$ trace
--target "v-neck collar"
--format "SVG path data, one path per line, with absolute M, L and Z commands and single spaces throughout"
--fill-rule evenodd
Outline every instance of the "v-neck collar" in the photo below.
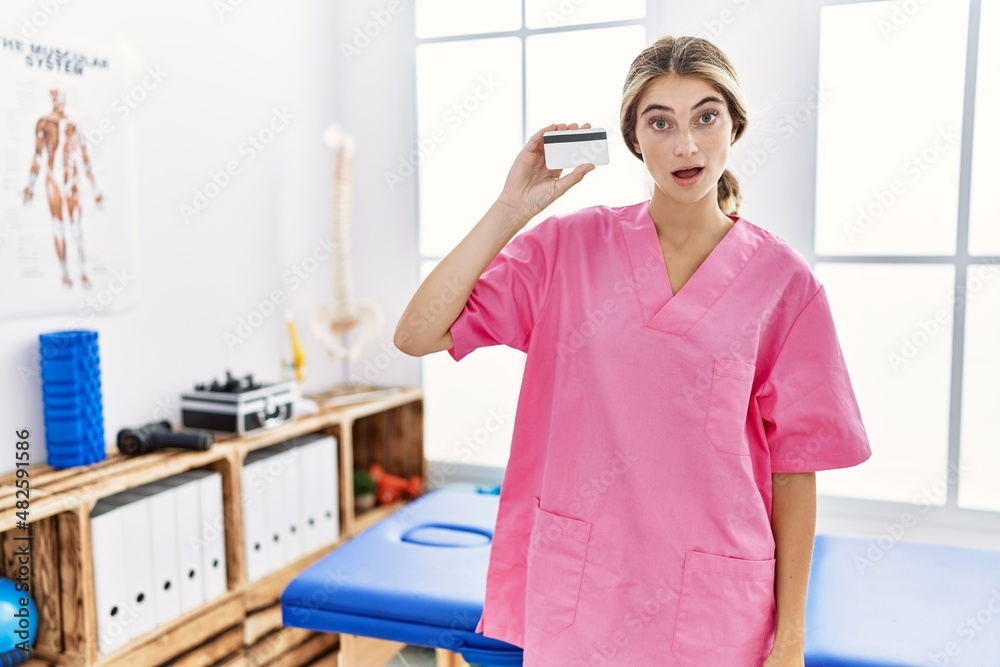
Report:
M 682 336 L 700 319 L 722 294 L 760 246 L 763 238 L 748 221 L 738 216 L 729 216 L 735 223 L 678 292 L 673 295 L 655 225 L 648 211 L 650 200 L 619 209 L 619 220 L 630 261 L 644 324 L 650 328 Z

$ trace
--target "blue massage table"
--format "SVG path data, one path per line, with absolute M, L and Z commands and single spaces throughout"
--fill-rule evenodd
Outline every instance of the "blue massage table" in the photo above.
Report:
M 431 491 L 354 537 L 302 572 L 284 590 L 281 597 L 283 626 L 364 636 L 459 652 L 467 663 L 493 667 L 522 666 L 522 648 L 474 632 L 483 608 L 488 561 L 498 506 L 498 495 L 440 489 Z
M 811 667 L 945 667 L 1000 667 L 1000 552 L 915 542 L 882 540 L 822 535 L 816 536 L 806 615 L 806 666 Z
M 521 648 L 474 633 L 482 610 L 490 545 L 498 507 L 498 496 L 443 489 L 429 493 L 354 537 L 296 577 L 280 596 L 284 626 L 371 637 L 453 651 L 472 664 L 495 666 L 521 666 Z M 807 667 L 1000 667 L 1000 552 L 900 541 L 883 548 L 871 539 L 818 535 L 815 542 L 806 618 L 807 631 L 806 662 Z

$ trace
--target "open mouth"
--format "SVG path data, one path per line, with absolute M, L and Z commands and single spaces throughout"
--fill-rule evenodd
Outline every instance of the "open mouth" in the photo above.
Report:
M 701 166 L 695 168 L 680 170 L 671 173 L 681 179 L 688 179 L 699 175 L 702 170 Z

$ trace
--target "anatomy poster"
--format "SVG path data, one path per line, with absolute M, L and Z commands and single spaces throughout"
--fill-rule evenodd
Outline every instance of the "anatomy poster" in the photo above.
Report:
M 115 46 L 104 44 L 88 48 L 8 35 L 0 38 L 0 79 L 4 92 L 0 99 L 0 265 L 0 318 L 69 314 L 67 325 L 85 326 L 91 317 L 133 307 L 139 297 L 136 281 L 136 198 L 134 134 L 130 118 L 123 117 L 136 70 Z

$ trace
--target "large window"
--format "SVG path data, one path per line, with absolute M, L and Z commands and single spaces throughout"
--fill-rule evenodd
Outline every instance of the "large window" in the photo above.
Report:
M 1000 1 L 956 0 L 947 2 L 855 2 L 819 8 L 819 86 L 830 94 L 818 111 L 815 216 L 815 271 L 828 291 L 875 455 L 865 465 L 820 476 L 820 491 L 861 500 L 932 506 L 942 520 L 965 520 L 976 515 L 967 510 L 1000 511 L 1000 352 L 996 349 L 1000 334 L 1000 230 L 988 198 L 1000 171 L 993 159 L 1000 144 L 1000 130 L 994 120 L 1000 108 L 1000 48 L 992 37 L 1000 28 Z
M 608 129 L 612 168 L 600 168 L 529 223 L 530 227 L 551 215 L 599 203 L 611 205 L 633 203 L 649 197 L 651 182 L 643 165 L 628 152 L 617 130 L 622 86 L 631 61 L 646 45 L 645 0 L 492 0 L 488 3 L 450 0 L 416 0 L 416 127 L 422 157 L 418 165 L 418 202 L 422 280 L 482 217 L 501 191 L 510 165 L 529 137 L 549 123 L 587 123 Z M 445 354 L 427 356 L 423 361 L 423 388 L 432 397 L 425 416 L 426 456 L 433 460 L 501 467 L 506 466 L 525 354 L 499 346 L 480 350 L 458 364 Z

